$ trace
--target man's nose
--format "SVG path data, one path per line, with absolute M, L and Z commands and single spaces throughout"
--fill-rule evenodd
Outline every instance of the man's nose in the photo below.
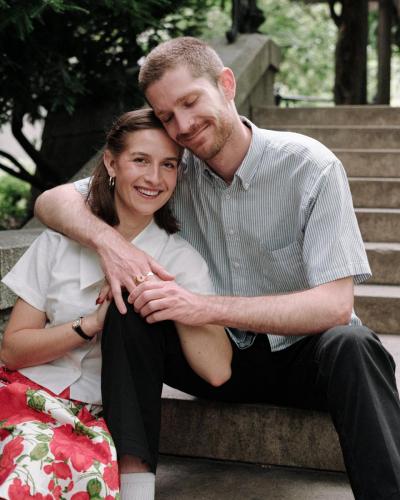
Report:
M 182 112 L 176 115 L 177 135 L 182 134 L 188 134 L 193 126 L 193 121 L 191 115 L 188 113 Z

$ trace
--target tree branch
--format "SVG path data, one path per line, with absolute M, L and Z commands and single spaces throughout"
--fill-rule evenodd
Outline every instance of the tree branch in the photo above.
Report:
M 337 2 L 337 0 L 328 0 L 329 7 L 330 11 L 331 18 L 332 18 L 335 24 L 338 28 L 340 28 L 343 22 L 343 17 L 342 15 L 338 15 L 335 10 L 335 5 Z
M 13 156 L 9 153 L 5 152 L 7 151 L 0 150 L 0 156 L 2 156 L 7 159 L 15 165 L 19 170 L 23 171 L 29 175 L 31 175 L 19 161 Z
M 52 167 L 49 163 L 45 161 L 39 151 L 34 148 L 34 147 L 25 136 L 22 131 L 23 122 L 23 118 L 24 114 L 15 109 L 14 109 L 12 114 L 11 127 L 12 132 L 14 136 L 19 143 L 35 163 L 38 168 L 42 173 L 51 177 L 56 183 L 61 181 L 59 174 L 56 169 Z
M 34 176 L 25 171 L 17 172 L 19 171 L 14 170 L 11 168 L 0 162 L 0 169 L 14 177 L 27 182 L 37 189 L 42 192 L 42 191 L 47 188 Z

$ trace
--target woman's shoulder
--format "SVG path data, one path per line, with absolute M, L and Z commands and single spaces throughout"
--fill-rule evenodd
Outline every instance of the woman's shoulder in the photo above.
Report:
M 45 229 L 35 240 L 32 245 L 33 246 L 39 247 L 41 251 L 47 250 L 48 251 L 55 252 L 59 249 L 62 250 L 70 248 L 75 248 L 81 246 L 79 244 L 63 234 L 58 232 L 51 229 Z

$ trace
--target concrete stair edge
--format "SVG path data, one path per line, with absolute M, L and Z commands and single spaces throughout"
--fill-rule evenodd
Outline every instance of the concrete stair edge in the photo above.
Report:
M 233 404 L 209 401 L 195 398 L 164 385 L 162 403 L 162 421 L 160 445 L 160 452 L 169 455 L 226 460 L 248 463 L 333 471 L 344 471 L 344 465 L 338 437 L 328 413 L 263 404 Z M 400 362 L 400 336 L 381 335 L 381 340 L 397 362 Z

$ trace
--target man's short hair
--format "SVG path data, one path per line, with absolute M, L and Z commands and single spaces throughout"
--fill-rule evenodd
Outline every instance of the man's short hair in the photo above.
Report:
M 213 48 L 206 43 L 198 39 L 191 37 L 179 37 L 162 43 L 153 49 L 148 55 L 139 72 L 139 87 L 144 94 L 148 87 L 155 82 L 161 79 L 167 70 L 175 69 L 179 66 L 186 66 L 190 71 L 193 77 L 197 78 L 204 76 L 212 81 L 216 86 L 220 74 L 224 66 L 220 58 Z

